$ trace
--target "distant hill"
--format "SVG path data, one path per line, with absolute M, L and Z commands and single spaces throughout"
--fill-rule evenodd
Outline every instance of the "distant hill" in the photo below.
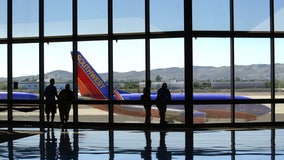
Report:
M 265 80 L 270 79 L 270 65 L 264 64 L 255 64 L 251 65 L 243 65 L 235 66 L 235 77 L 245 80 Z M 194 80 L 230 80 L 230 67 L 226 66 L 221 67 L 203 66 L 194 66 L 193 69 Z M 173 80 L 174 79 L 178 81 L 184 81 L 184 68 L 171 67 L 173 68 L 156 69 L 151 70 L 151 77 L 153 81 L 157 76 L 161 76 L 163 81 Z M 144 80 L 145 76 L 145 71 L 131 71 L 129 72 L 114 72 L 114 81 L 140 81 Z M 55 78 L 57 82 L 64 81 L 64 82 L 72 80 L 72 73 L 70 72 L 60 70 L 56 70 L 45 74 L 45 79 Z M 275 64 L 276 79 L 284 79 L 284 64 Z M 30 76 L 15 77 L 14 80 L 19 81 L 38 81 L 38 75 L 32 75 Z M 99 73 L 105 81 L 108 77 L 107 73 Z M 0 78 L 0 82 L 4 80 L 4 78 Z

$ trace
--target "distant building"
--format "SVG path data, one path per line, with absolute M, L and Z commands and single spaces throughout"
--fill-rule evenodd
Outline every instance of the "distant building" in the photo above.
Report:
M 27 90 L 39 90 L 39 82 L 18 82 L 18 89 Z M 58 91 L 59 91 L 65 88 L 65 85 L 68 83 L 70 84 L 70 88 L 73 89 L 73 84 L 69 82 L 57 82 L 55 84 L 56 88 L 57 86 Z M 45 86 L 44 86 L 45 88 L 48 84 L 49 86 L 49 82 L 45 82 Z
M 267 82 L 263 81 L 259 82 L 235 82 L 235 88 L 237 89 L 254 88 L 265 88 Z M 211 82 L 211 88 L 214 89 L 230 89 L 231 87 L 231 86 L 230 82 Z

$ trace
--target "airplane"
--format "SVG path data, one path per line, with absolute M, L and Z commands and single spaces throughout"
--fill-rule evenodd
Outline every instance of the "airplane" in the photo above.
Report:
M 38 100 L 39 98 L 39 96 L 37 94 L 25 92 L 12 92 L 12 96 L 13 100 Z M 13 106 L 13 109 L 19 111 L 24 112 L 28 112 L 36 110 L 40 109 L 38 108 L 40 107 L 36 104 L 17 104 Z M 0 92 L 0 100 L 7 100 L 8 94 L 7 96 L 7 92 Z M 0 112 L 8 109 L 6 104 L 1 104 L 0 102 Z
M 80 52 L 77 52 L 78 62 L 77 60 L 78 78 L 78 85 L 80 93 L 82 97 L 87 97 L 96 100 L 105 100 L 109 99 L 108 94 L 108 86 L 101 77 L 94 69 L 86 59 Z M 214 118 L 218 119 L 225 118 L 231 118 L 231 104 L 202 105 L 194 105 L 193 116 L 193 123 L 204 123 L 210 118 Z M 249 121 L 256 120 L 258 116 L 264 115 L 270 112 L 270 108 L 264 105 L 260 104 L 235 104 L 235 119 L 244 119 L 245 121 Z M 114 105 L 113 109 L 116 114 L 124 115 L 128 116 L 145 117 L 145 111 L 142 105 Z M 166 118 L 168 122 L 173 122 L 175 121 L 185 123 L 185 113 L 183 105 L 168 105 L 166 114 Z M 113 92 L 115 100 L 141 100 L 142 93 L 131 93 L 123 91 L 115 88 Z M 230 100 L 232 96 L 224 94 L 213 94 L 210 93 L 206 94 L 193 94 L 193 100 Z M 178 100 L 185 100 L 185 95 L 181 93 L 171 93 L 172 97 L 171 101 Z M 154 117 L 159 118 L 159 113 L 157 108 L 153 104 L 151 111 L 151 116 Z M 97 105 L 91 105 L 97 109 L 108 111 L 107 105 Z M 246 100 L 251 98 L 243 96 L 235 96 L 235 99 L 240 100 Z M 155 93 L 151 93 L 151 100 L 155 101 L 157 94 Z M 71 51 L 71 56 L 73 53 Z

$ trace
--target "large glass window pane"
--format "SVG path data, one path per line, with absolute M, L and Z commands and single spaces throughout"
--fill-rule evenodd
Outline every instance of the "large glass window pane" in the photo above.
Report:
M 194 99 L 199 100 L 208 100 L 212 99 L 219 100 L 227 100 L 231 98 L 230 94 L 231 90 L 230 79 L 230 39 L 226 38 L 197 38 L 193 40 L 193 85 Z M 226 122 L 230 122 L 231 105 L 214 104 L 214 105 L 204 104 L 206 105 L 195 105 L 193 110 L 206 113 L 207 122 L 211 123 Z
M 34 100 L 38 100 L 39 88 L 39 53 L 38 44 L 31 43 L 33 44 L 14 44 L 13 47 L 13 99 L 21 99 Z M 13 112 L 14 120 L 31 121 L 37 121 L 39 118 L 39 106 L 31 104 L 26 104 L 22 106 L 17 106 L 19 105 L 14 104 L 14 110 Z M 20 92 L 23 94 L 16 93 Z
M 72 0 L 59 0 L 61 1 L 55 0 L 48 0 L 43 2 L 45 7 L 44 10 L 44 32 L 45 36 L 54 36 L 67 35 L 71 35 L 72 33 Z
M 278 99 L 282 99 L 284 98 L 284 94 L 283 90 L 284 86 L 284 68 L 283 70 L 284 64 L 284 56 L 283 54 L 284 50 L 283 46 L 284 40 L 283 38 L 279 38 L 275 39 L 275 97 Z M 284 110 L 284 106 L 282 103 L 278 103 L 277 105 L 276 103 L 275 111 L 276 121 L 284 121 L 283 116 Z
M 275 31 L 282 31 L 283 33 L 284 29 L 284 23 L 283 19 L 284 15 L 284 1 L 282 0 L 274 0 L 274 26 Z
M 14 0 L 13 3 L 13 36 L 16 37 L 31 37 L 38 36 L 39 32 L 38 26 L 39 26 L 38 22 L 39 18 L 39 1 L 37 0 L 24 0 L 26 1 L 20 0 Z
M 263 38 L 236 38 L 235 41 L 235 84 L 236 94 L 244 95 L 248 96 L 252 98 L 270 98 L 270 58 L 270 43 L 269 39 Z
M 167 38 L 163 39 L 150 39 L 150 57 L 151 61 L 150 66 L 151 72 L 150 70 L 150 75 L 152 82 L 152 92 L 156 92 L 161 87 L 162 83 L 167 83 L 168 88 L 172 95 L 172 100 L 180 100 L 184 99 L 184 89 L 185 91 L 184 84 L 184 47 L 183 38 Z M 183 105 L 168 105 L 168 109 L 166 113 L 166 120 L 171 123 L 184 123 L 183 119 L 182 114 L 177 114 L 185 111 Z M 158 119 L 160 118 L 155 105 L 152 108 L 152 115 L 154 118 L 154 114 Z M 180 115 L 175 117 L 174 115 Z M 158 123 L 160 121 L 155 121 Z
M 113 24 L 113 29 L 114 33 L 121 33 L 140 32 L 145 32 L 145 5 L 144 1 L 138 0 L 114 0 L 113 3 L 113 19 L 114 17 Z
M 53 78 L 55 79 L 55 85 L 57 88 L 58 94 L 63 89 L 64 89 L 66 84 L 69 83 L 71 87 L 71 90 L 73 90 L 73 85 L 72 69 L 73 71 L 72 62 L 71 52 L 72 50 L 72 43 L 70 42 L 58 42 L 56 43 L 48 43 L 44 45 L 44 69 L 45 75 L 44 73 L 45 83 L 45 87 L 50 84 L 49 83 L 50 79 Z M 73 111 L 71 106 L 71 108 L 69 120 L 71 123 L 73 120 Z M 55 116 L 55 121 L 59 121 L 59 113 L 57 110 L 57 116 Z
M 117 41 L 113 41 L 113 68 L 114 72 L 113 79 L 114 83 L 113 85 L 114 89 L 118 89 L 126 92 L 128 92 L 124 94 L 120 91 L 121 99 L 116 93 L 116 100 L 139 100 L 140 98 L 141 91 L 139 87 L 139 83 L 145 81 L 145 40 L 119 40 Z M 138 122 L 144 123 L 144 118 L 143 114 L 145 113 L 144 109 L 142 105 L 114 105 L 114 112 L 118 114 L 114 116 L 115 122 Z M 139 94 L 133 94 L 137 92 Z
M 85 73 L 89 73 L 91 81 L 89 81 L 83 76 L 86 75 L 82 73 L 82 69 L 78 68 L 78 80 L 79 92 L 80 94 L 79 99 L 88 100 L 101 99 L 101 100 L 110 98 L 100 96 L 100 91 L 92 88 L 97 85 L 100 90 L 104 90 L 107 96 L 108 94 L 108 45 L 107 41 L 89 41 L 85 42 L 78 42 L 78 49 L 80 53 L 85 59 L 85 61 L 81 57 L 77 57 L 80 64 L 85 71 Z M 96 104 L 98 105 L 92 104 L 81 104 L 77 107 L 79 108 L 78 114 L 79 112 L 79 122 L 108 122 L 108 104 Z M 88 66 L 85 62 L 87 62 L 94 70 L 94 72 L 90 71 Z M 97 76 L 90 76 L 97 72 Z M 103 82 L 97 79 L 101 77 Z M 104 83 L 106 85 L 100 85 Z
M 86 0 L 82 1 L 78 1 L 78 34 L 102 34 L 102 33 L 106 34 L 108 31 L 108 25 L 107 2 L 109 1 L 101 0 L 95 0 L 97 1 L 91 0 Z
M 284 43 L 284 39 L 282 38 L 278 38 L 276 39 L 275 40 L 275 88 L 276 92 L 275 94 L 276 98 L 284 98 L 284 92 L 282 92 L 282 91 L 284 87 L 284 67 L 284 54 L 283 56 L 284 49 L 283 45 Z
M 266 99 L 271 98 L 270 79 L 271 74 L 270 69 L 270 40 L 266 38 L 236 38 L 235 41 L 235 91 L 236 99 Z M 263 121 L 270 121 L 269 116 L 264 119 L 259 119 L 263 114 L 259 112 L 264 111 L 266 114 L 268 105 L 264 104 L 265 106 L 261 104 L 242 104 L 243 110 L 252 111 L 255 116 L 257 116 L 257 119 L 253 118 L 252 120 Z M 250 106 L 255 109 L 251 110 L 248 108 L 246 109 L 245 106 Z
M 7 36 L 7 0 L 0 0 L 0 39 L 2 38 L 6 38 Z
M 150 28 L 151 32 L 168 31 L 176 31 L 183 30 L 184 25 L 183 21 L 184 21 L 183 11 L 184 11 L 183 1 L 181 0 L 154 0 L 150 1 Z
M 230 1 L 226 0 L 220 0 L 216 1 L 208 0 L 193 0 L 193 16 L 192 20 L 193 26 L 193 30 L 229 30 L 230 28 Z
M 2 44 L 0 46 L 0 69 L 1 67 L 0 74 L 0 92 L 6 93 L 7 91 L 7 46 Z M 2 106 L 0 106 L 0 120 L 7 120 L 7 112 L 6 108 L 8 108 L 4 105 Z M 1 99 L 6 99 L 4 98 L 0 98 Z
M 237 31 L 269 31 L 270 29 L 270 19 L 269 0 L 235 0 L 234 3 L 234 25 L 235 23 L 234 29 Z

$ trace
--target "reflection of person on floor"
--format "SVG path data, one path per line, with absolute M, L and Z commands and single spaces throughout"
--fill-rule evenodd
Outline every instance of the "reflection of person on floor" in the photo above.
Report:
M 59 145 L 59 153 L 60 157 L 59 158 L 63 160 L 64 160 L 67 159 L 65 160 L 73 159 L 74 155 L 73 157 L 73 152 L 71 146 L 69 135 L 68 131 L 66 130 L 68 129 L 62 129 L 61 132 L 60 140 Z
M 160 134 L 160 144 L 158 148 L 157 154 L 156 155 L 157 159 L 162 160 L 171 160 L 172 156 L 171 152 L 167 151 L 167 149 L 165 141 L 166 132 L 161 131 Z
M 54 129 L 52 128 L 50 132 L 50 128 L 48 128 L 46 142 L 46 156 L 45 154 L 46 159 L 50 160 L 59 158 L 57 156 L 57 151 L 56 153 L 57 147 L 57 139 L 55 138 Z
M 152 150 L 151 145 L 151 132 L 147 130 L 145 132 L 146 146 L 145 146 L 143 151 L 141 153 L 141 158 L 146 159 L 144 160 L 149 160 L 153 159 L 151 157 L 151 148 Z

